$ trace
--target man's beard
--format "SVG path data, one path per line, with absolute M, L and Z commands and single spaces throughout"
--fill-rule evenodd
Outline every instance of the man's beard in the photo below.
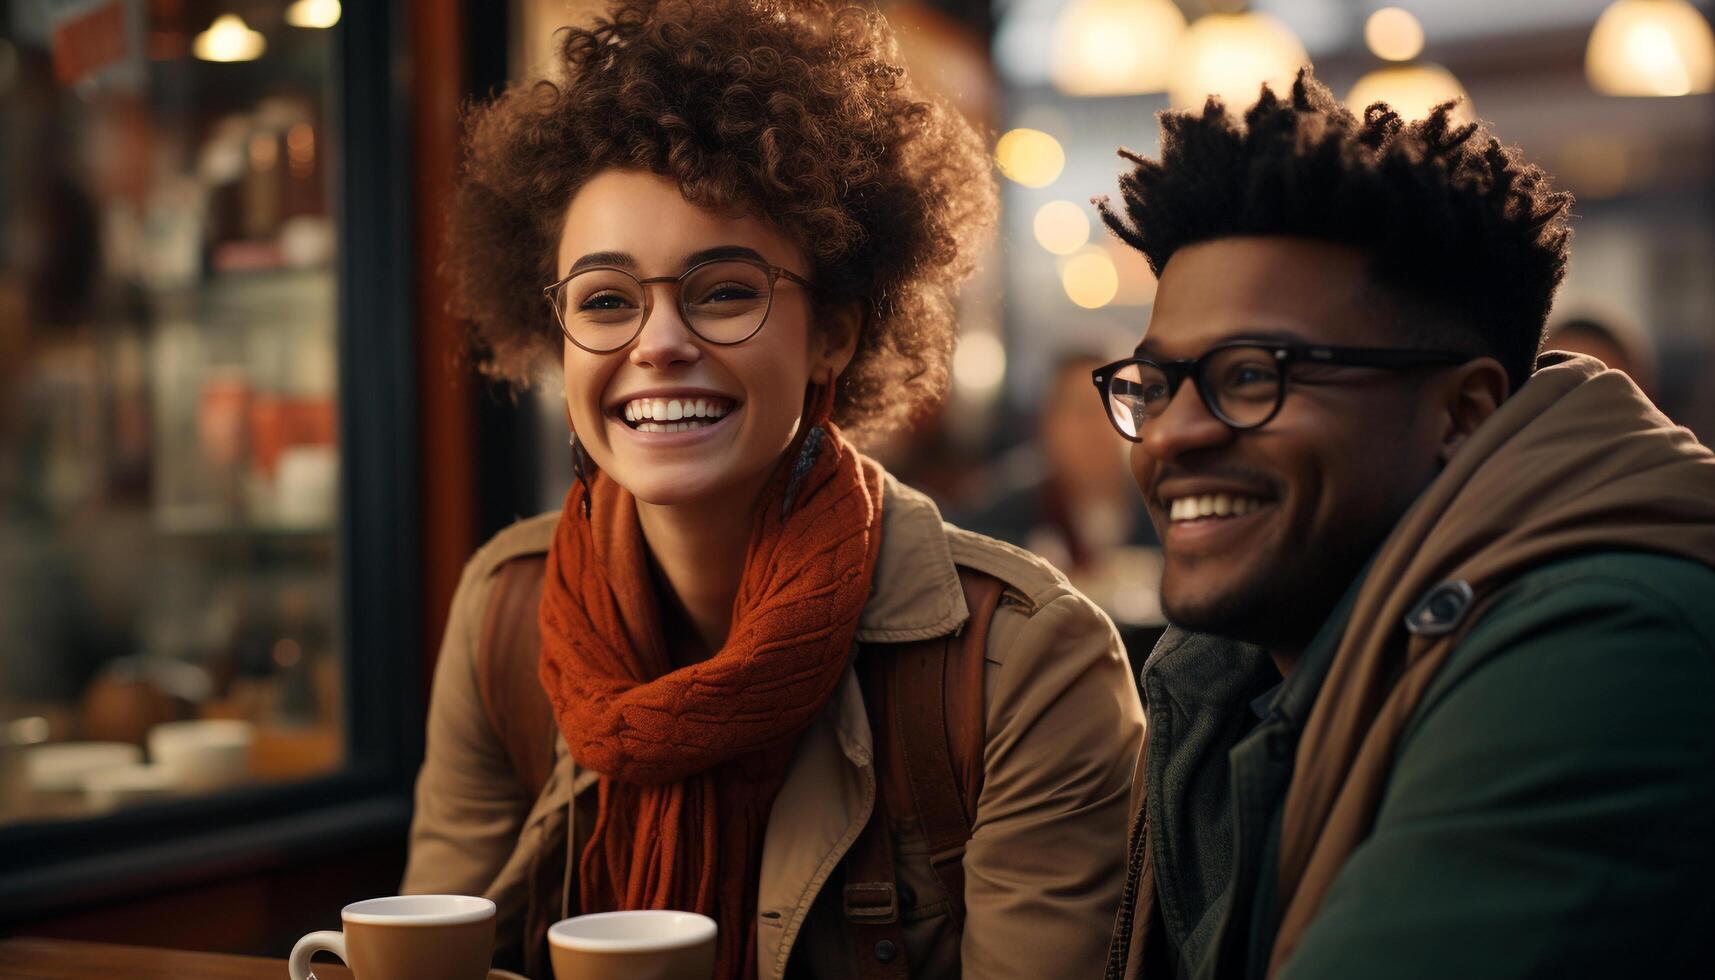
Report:
M 1219 636 L 1278 650 L 1300 650 L 1319 632 L 1386 533 L 1372 535 L 1343 534 L 1314 548 L 1284 546 L 1279 557 L 1253 563 L 1242 577 L 1217 594 L 1181 602 L 1170 596 L 1170 579 L 1164 579 L 1162 591 L 1163 612 L 1170 623 L 1182 629 Z

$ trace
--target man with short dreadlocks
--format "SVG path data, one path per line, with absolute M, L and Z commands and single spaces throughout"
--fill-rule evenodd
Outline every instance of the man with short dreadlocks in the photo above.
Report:
M 1119 208 L 1099 202 L 1108 227 L 1145 256 L 1160 281 L 1149 324 L 1133 355 L 1093 372 L 1111 424 L 1131 445 L 1133 471 L 1164 545 L 1162 605 L 1173 625 L 1141 672 L 1148 738 L 1135 780 L 1128 876 L 1107 971 L 1110 978 L 1705 977 L 1715 966 L 1715 549 L 1715 457 L 1660 414 L 1625 376 L 1588 357 L 1538 350 L 1568 254 L 1570 197 L 1478 125 L 1456 125 L 1448 104 L 1413 122 L 1378 104 L 1351 114 L 1305 70 L 1284 98 L 1268 90 L 1236 120 L 1213 98 L 1200 113 L 1163 113 L 1160 159 L 1130 154 Z

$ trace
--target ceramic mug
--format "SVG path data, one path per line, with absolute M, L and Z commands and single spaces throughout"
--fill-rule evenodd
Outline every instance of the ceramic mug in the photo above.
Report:
M 451 895 L 423 895 L 376 898 L 347 905 L 341 912 L 344 932 L 324 931 L 307 934 L 296 943 L 289 957 L 290 980 L 309 980 L 313 954 L 323 951 L 331 952 L 349 966 L 356 980 L 486 980 L 494 946 L 496 905 L 486 898 Z
M 167 723 L 154 726 L 146 736 L 151 761 L 176 778 L 180 787 L 193 790 L 211 790 L 244 781 L 250 775 L 250 758 L 255 737 L 253 727 L 249 722 L 232 719 L 205 719 Z
M 711 918 L 695 913 L 657 910 L 589 914 L 559 921 L 549 929 L 551 963 L 556 980 L 711 980 L 715 964 L 717 925 Z

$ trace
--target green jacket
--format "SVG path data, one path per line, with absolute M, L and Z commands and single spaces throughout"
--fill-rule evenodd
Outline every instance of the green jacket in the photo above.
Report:
M 1715 966 L 1715 725 L 1715 499 L 1715 456 L 1658 414 L 1626 380 L 1589 359 L 1556 356 L 1473 437 L 1390 535 L 1283 683 L 1263 650 L 1214 637 L 1170 631 L 1148 659 L 1141 680 L 1149 731 L 1135 791 L 1129 880 L 1109 976 L 1227 978 L 1710 976 Z
M 1617 552 L 1576 557 L 1542 567 L 1518 579 L 1475 625 L 1437 677 L 1408 726 L 1372 834 L 1344 868 L 1305 937 L 1278 975 L 1283 978 L 1450 977 L 1708 976 L 1715 965 L 1715 692 L 1715 570 L 1680 558 Z M 1263 651 L 1183 633 L 1166 636 L 1142 674 L 1151 740 L 1146 770 L 1160 923 L 1175 977 L 1262 977 L 1280 916 L 1275 890 L 1280 813 L 1293 763 L 1293 750 L 1343 627 L 1355 588 L 1284 684 Z

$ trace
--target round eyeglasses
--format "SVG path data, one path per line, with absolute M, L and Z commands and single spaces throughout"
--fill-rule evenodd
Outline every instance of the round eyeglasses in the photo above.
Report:
M 748 259 L 738 258 L 703 261 L 678 275 L 639 279 L 627 270 L 611 266 L 596 266 L 580 269 L 543 289 L 564 335 L 577 346 L 591 353 L 610 353 L 628 346 L 640 333 L 653 308 L 653 292 L 646 287 L 660 283 L 673 283 L 682 320 L 699 339 L 727 347 L 748 340 L 760 330 L 770 312 L 776 281 L 783 278 L 808 288 L 812 283 L 787 269 Z
M 1144 424 L 1164 414 L 1184 380 L 1191 379 L 1206 410 L 1232 429 L 1245 430 L 1262 427 L 1278 413 L 1285 396 L 1289 368 L 1295 364 L 1347 366 L 1400 370 L 1465 363 L 1471 356 L 1449 351 L 1319 346 L 1249 342 L 1235 342 L 1215 346 L 1197 358 L 1160 362 L 1140 357 L 1127 358 L 1094 370 L 1092 376 L 1111 424 L 1127 440 L 1141 443 Z

